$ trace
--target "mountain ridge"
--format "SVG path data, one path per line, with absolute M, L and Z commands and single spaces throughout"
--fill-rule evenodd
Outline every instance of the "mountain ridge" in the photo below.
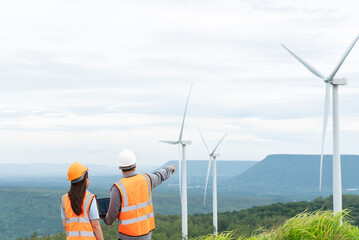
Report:
M 319 186 L 320 155 L 308 154 L 273 154 L 267 156 L 267 157 L 242 173 L 233 178 L 231 182 L 232 186 L 236 185 L 243 189 L 254 189 L 267 192 L 271 191 L 278 192 L 288 191 L 291 192 L 300 191 L 319 192 Z M 343 190 L 348 189 L 359 189 L 359 174 L 357 174 L 356 169 L 359 169 L 359 155 L 341 155 L 342 180 Z M 323 155 L 323 192 L 328 192 L 332 191 L 332 155 Z

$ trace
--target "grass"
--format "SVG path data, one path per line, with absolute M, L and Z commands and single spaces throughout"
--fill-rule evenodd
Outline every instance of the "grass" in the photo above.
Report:
M 232 235 L 233 237 L 233 232 L 225 232 L 221 233 L 217 235 L 210 235 L 203 237 L 196 238 L 196 240 L 231 240 L 233 239 Z
M 312 213 L 304 212 L 288 220 L 283 224 L 274 228 L 268 232 L 262 233 L 258 235 L 255 235 L 249 238 L 238 238 L 238 240 L 346 240 L 359 239 L 359 231 L 358 227 L 351 224 L 350 216 L 348 215 L 348 211 L 344 210 L 341 214 L 335 214 L 331 211 L 319 211 Z M 197 240 L 233 240 L 233 233 L 229 232 L 225 232 L 218 235 L 210 235 L 201 238 L 197 238 Z M 340 223 L 342 218 L 342 224 Z

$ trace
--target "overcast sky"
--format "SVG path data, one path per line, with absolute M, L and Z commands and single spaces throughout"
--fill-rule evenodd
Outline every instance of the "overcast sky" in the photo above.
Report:
M 76 160 L 89 163 L 114 165 L 120 150 L 127 148 L 134 150 L 142 165 L 160 165 L 177 158 L 177 147 L 157 142 L 161 140 L 177 140 L 189 87 L 194 81 L 183 137 L 194 142 L 187 149 L 188 159 L 209 159 L 198 132 L 200 127 L 210 149 L 214 147 L 224 133 L 229 132 L 219 149 L 222 160 L 260 160 L 270 153 L 320 154 L 320 147 L 325 86 L 322 80 L 313 75 L 282 48 L 281 42 L 328 76 L 348 46 L 359 33 L 359 18 L 357 1 L 295 1 L 285 0 L 263 1 L 258 0 L 216 1 L 211 0 L 183 1 L 176 0 L 150 1 L 146 0 L 116 1 L 103 0 L 39 1 L 12 0 L 1 2 L 0 8 L 0 163 L 26 163 L 39 162 L 70 163 Z M 338 72 L 336 77 L 347 77 L 349 85 L 339 88 L 340 104 L 341 153 L 359 155 L 359 43 L 354 48 Z M 332 153 L 332 123 L 330 117 L 325 153 Z

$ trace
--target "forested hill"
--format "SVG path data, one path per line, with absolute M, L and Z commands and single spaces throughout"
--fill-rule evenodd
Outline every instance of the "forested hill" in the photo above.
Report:
M 318 192 L 319 184 L 320 155 L 292 155 L 285 154 L 281 155 L 268 155 L 266 158 L 236 177 L 231 183 L 232 187 L 250 190 L 261 191 L 285 193 L 292 192 Z M 342 181 L 344 193 L 358 193 L 359 185 L 359 176 L 358 172 L 359 166 L 359 155 L 341 155 L 342 165 Z M 326 155 L 325 154 L 323 164 L 323 192 L 332 192 L 332 156 Z
M 259 233 L 282 223 L 286 220 L 296 215 L 305 211 L 313 212 L 320 209 L 327 210 L 332 209 L 332 197 L 327 198 L 318 198 L 310 202 L 279 203 L 260 207 L 254 207 L 249 209 L 238 211 L 219 213 L 218 219 L 220 232 L 227 231 L 235 231 L 236 236 L 249 236 L 255 233 Z M 176 240 L 180 239 L 181 229 L 181 217 L 176 215 L 163 216 L 156 214 L 156 229 L 153 235 L 153 240 Z M 212 232 L 212 214 L 198 214 L 189 216 L 189 237 L 193 238 L 206 235 Z M 359 226 L 359 196 L 353 195 L 343 195 L 343 207 L 352 211 L 350 213 L 353 219 L 353 225 Z M 116 239 L 117 233 L 117 227 L 115 223 L 112 227 L 102 226 L 105 239 Z M 35 233 L 32 238 L 24 238 L 33 240 L 37 239 L 48 240 L 64 240 L 64 234 L 61 233 L 51 236 L 36 237 Z

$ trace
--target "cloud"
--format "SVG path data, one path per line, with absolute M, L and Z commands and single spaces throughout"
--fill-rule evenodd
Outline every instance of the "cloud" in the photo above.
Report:
M 188 158 L 197 159 L 207 158 L 196 128 L 200 127 L 208 138 L 209 145 L 214 145 L 225 132 L 229 133 L 221 147 L 223 159 L 260 159 L 270 153 L 319 153 L 324 95 L 324 83 L 309 72 L 280 46 L 282 42 L 325 74 L 329 74 L 357 33 L 359 18 L 356 12 L 356 1 L 284 1 L 215 1 L 109 1 L 31 1 L 16 0 L 6 2 L 0 10 L 0 72 L 0 142 L 1 162 L 67 162 L 83 157 L 94 163 L 105 161 L 109 165 L 121 148 L 128 147 L 138 152 L 144 162 L 159 165 L 170 159 L 177 159 L 177 149 L 157 142 L 161 139 L 177 140 L 186 98 L 190 83 L 194 82 L 185 128 L 184 136 L 194 141 L 188 149 Z M 357 153 L 358 110 L 359 76 L 357 69 L 359 61 L 359 49 L 356 45 L 337 75 L 349 78 L 349 85 L 340 88 L 341 133 L 344 153 Z M 329 126 L 327 148 L 330 153 L 330 130 Z

